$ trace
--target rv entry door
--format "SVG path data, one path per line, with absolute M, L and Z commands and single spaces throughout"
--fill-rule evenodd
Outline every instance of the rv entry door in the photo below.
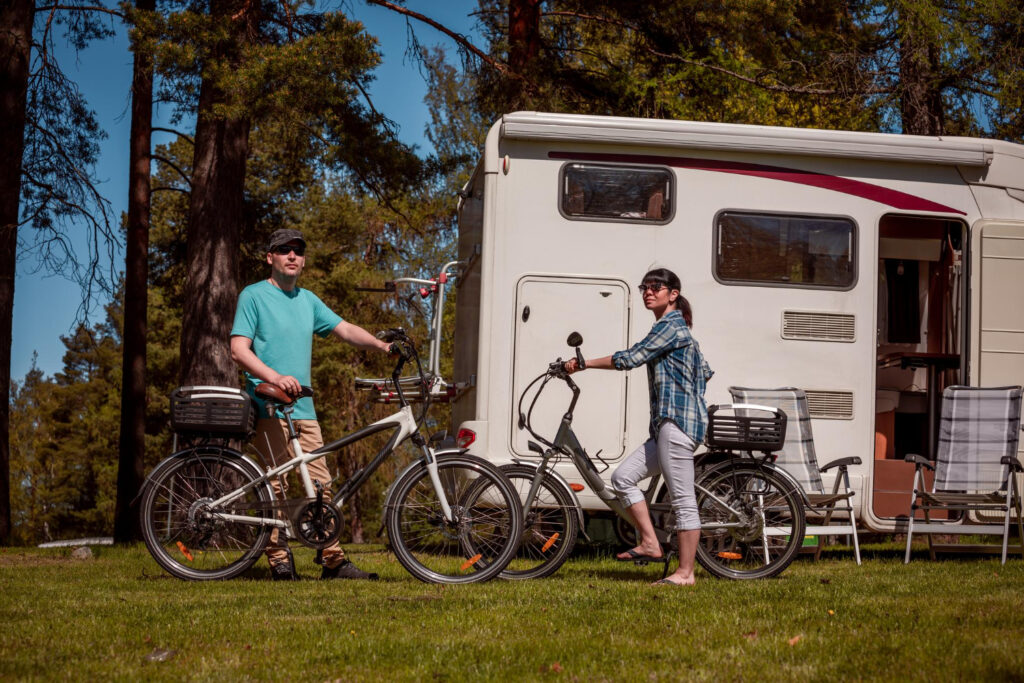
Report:
M 971 322 L 970 384 L 978 386 L 1024 385 L 1024 308 L 1019 300 L 1024 287 L 1024 222 L 996 221 L 981 220 L 974 224 L 972 231 Z
M 570 359 L 575 351 L 566 345 L 567 336 L 575 330 L 583 336 L 583 356 L 592 358 L 607 355 L 628 346 L 629 300 L 628 285 L 622 280 L 540 276 L 528 275 L 519 280 L 516 293 L 515 330 L 513 360 L 513 391 L 510 415 L 511 449 L 517 455 L 528 456 L 528 432 L 517 427 L 518 405 L 522 390 L 556 358 Z M 624 450 L 627 373 L 602 371 L 576 373 L 574 379 L 582 391 L 574 416 L 574 430 L 588 453 L 593 454 L 600 450 L 602 458 L 613 460 L 621 457 Z M 572 395 L 563 382 L 553 380 L 544 391 L 533 412 L 533 425 L 537 432 L 553 438 Z M 524 401 L 524 412 L 530 404 Z

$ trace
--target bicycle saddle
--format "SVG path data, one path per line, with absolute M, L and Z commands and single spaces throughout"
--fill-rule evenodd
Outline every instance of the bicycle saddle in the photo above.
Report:
M 263 400 L 273 402 L 283 406 L 292 404 L 296 400 L 303 397 L 309 397 L 313 396 L 313 388 L 306 386 L 302 386 L 300 393 L 296 396 L 292 397 L 278 385 L 266 382 L 256 385 L 255 390 L 256 395 Z

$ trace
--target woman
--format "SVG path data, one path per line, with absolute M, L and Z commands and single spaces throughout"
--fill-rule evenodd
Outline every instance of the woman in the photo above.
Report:
M 707 422 L 707 411 L 703 396 L 707 382 L 713 374 L 691 334 L 692 312 L 688 301 L 680 294 L 681 282 L 671 270 L 660 268 L 647 272 L 639 287 L 646 308 L 654 314 L 656 322 L 645 338 L 627 350 L 585 362 L 585 368 L 624 370 L 647 365 L 651 406 L 650 439 L 628 456 L 613 474 L 612 485 L 631 512 L 641 536 L 638 546 L 616 556 L 621 561 L 662 559 L 663 553 L 654 530 L 643 493 L 637 485 L 642 480 L 659 473 L 664 475 L 676 521 L 680 560 L 677 571 L 657 583 L 691 586 L 694 582 L 694 563 L 700 528 L 694 485 L 693 451 L 704 439 Z M 576 360 L 570 360 L 565 367 L 571 373 L 579 370 Z

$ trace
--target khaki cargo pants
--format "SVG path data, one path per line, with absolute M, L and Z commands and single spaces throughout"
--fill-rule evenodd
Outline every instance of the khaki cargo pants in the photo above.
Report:
M 295 456 L 287 440 L 287 422 L 281 418 L 258 419 L 254 444 L 261 454 L 269 467 L 275 467 L 286 462 Z M 292 420 L 299 433 L 299 442 L 304 453 L 310 453 L 324 444 L 318 420 Z M 266 551 L 270 565 L 275 566 L 287 560 L 287 541 L 276 527 L 272 532 Z M 330 495 L 326 487 L 332 479 L 325 456 L 307 464 L 311 480 L 320 481 L 325 487 L 325 497 Z M 324 567 L 331 568 L 340 565 L 344 560 L 344 551 L 337 542 L 323 550 Z M 286 497 L 288 486 L 287 477 L 283 482 L 279 476 L 271 480 L 276 497 L 281 500 Z M 268 440 L 271 453 L 267 453 Z

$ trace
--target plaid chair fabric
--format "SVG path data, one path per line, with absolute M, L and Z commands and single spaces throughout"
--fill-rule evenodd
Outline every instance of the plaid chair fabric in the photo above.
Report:
M 1006 562 L 1011 517 L 1016 514 L 1018 535 L 1024 539 L 1024 522 L 1022 518 L 1022 505 L 1015 474 L 1023 470 L 1017 455 L 1020 434 L 1022 390 L 1021 386 L 989 388 L 950 386 L 943 393 L 936 460 L 934 464 L 919 455 L 911 454 L 904 459 L 915 464 L 914 486 L 908 519 L 905 563 L 910 561 L 912 536 L 915 532 L 928 534 L 930 556 L 934 559 L 936 550 L 959 550 L 957 545 L 936 545 L 930 534 L 1002 535 L 1001 560 Z M 970 514 L 984 511 L 1003 514 L 1002 524 L 987 524 Z M 929 516 L 934 512 L 954 512 L 954 522 L 933 522 Z M 935 476 L 931 491 L 925 491 L 923 471 L 934 468 Z M 917 522 L 916 515 L 919 510 L 924 513 L 924 522 Z M 992 546 L 970 547 L 971 551 L 984 550 Z
M 1017 455 L 1020 430 L 1022 387 L 983 388 L 959 386 L 950 386 L 944 390 L 939 430 L 939 442 L 933 491 L 991 492 L 1005 489 L 1008 466 L 1000 462 L 1003 456 Z
M 781 467 L 794 477 L 807 492 L 822 493 L 824 490 L 816 456 L 806 395 L 803 390 L 790 387 L 771 389 L 760 389 L 741 387 L 729 387 L 733 402 L 764 405 L 783 410 L 787 416 L 786 436 L 783 449 L 775 453 L 777 457 L 775 464 Z
M 787 428 L 783 449 L 776 452 L 775 464 L 796 479 L 803 489 L 806 501 L 805 510 L 809 518 L 820 518 L 821 524 L 808 524 L 805 534 L 818 537 L 818 543 L 814 551 L 816 560 L 821 555 L 824 536 L 848 535 L 852 537 L 857 565 L 861 564 L 856 519 L 851 500 L 854 492 L 850 487 L 848 465 L 862 463 L 858 456 L 841 458 L 819 467 L 815 449 L 808 404 L 804 390 L 792 387 L 768 389 L 729 387 L 733 402 L 763 405 L 780 409 L 787 414 Z M 837 467 L 835 485 L 831 491 L 826 491 L 820 473 Z M 845 513 L 846 518 L 832 520 L 835 512 Z

